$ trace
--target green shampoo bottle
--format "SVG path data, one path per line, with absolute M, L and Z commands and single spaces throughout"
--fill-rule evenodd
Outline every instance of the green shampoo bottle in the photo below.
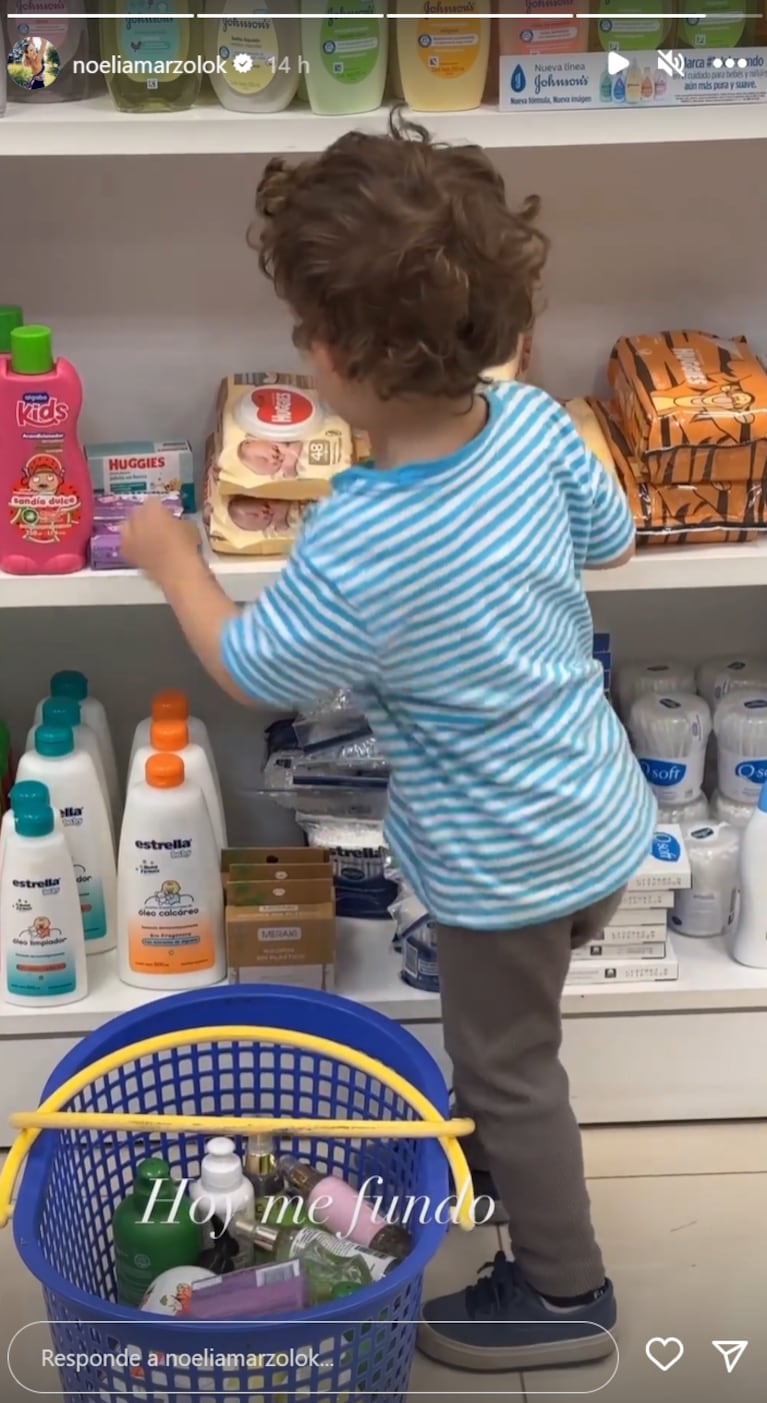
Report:
M 100 19 L 101 58 L 111 65 L 105 79 L 115 105 L 124 112 L 180 111 L 191 107 L 198 98 L 201 88 L 201 30 L 195 15 L 198 7 L 187 0 L 178 0 L 170 14 L 164 11 L 148 16 L 145 0 L 123 0 L 118 15 L 109 15 Z
M 191 1202 L 179 1184 L 171 1178 L 169 1166 L 160 1158 L 152 1158 L 139 1165 L 132 1192 L 117 1206 L 112 1221 L 118 1300 L 120 1304 L 137 1307 L 153 1282 L 167 1269 L 196 1264 L 202 1249 L 202 1230 L 191 1218 Z

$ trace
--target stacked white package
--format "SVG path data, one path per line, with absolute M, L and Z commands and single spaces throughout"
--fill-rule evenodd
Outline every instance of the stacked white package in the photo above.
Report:
M 629 880 L 620 905 L 600 937 L 575 951 L 568 976 L 567 985 L 594 983 L 628 983 L 667 981 L 678 979 L 678 963 L 669 939 L 667 922 L 676 894 L 691 887 L 691 869 L 681 828 L 673 824 L 665 824 L 656 831 L 650 853 L 636 874 Z

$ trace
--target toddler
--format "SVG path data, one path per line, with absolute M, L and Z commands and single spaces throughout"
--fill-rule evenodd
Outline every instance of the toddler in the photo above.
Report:
M 396 120 L 388 136 L 349 133 L 317 157 L 290 168 L 272 160 L 259 186 L 254 241 L 327 405 L 371 437 L 372 462 L 334 477 L 331 497 L 308 513 L 291 560 L 256 605 L 241 609 L 228 600 L 198 555 L 191 530 L 150 501 L 124 524 L 123 554 L 159 584 L 198 658 L 226 691 L 242 702 L 293 710 L 343 687 L 356 690 L 391 767 L 387 836 L 399 867 L 437 922 L 445 1046 L 452 1060 L 458 1106 L 478 1127 L 469 1153 L 479 1186 L 493 1185 L 508 1212 L 513 1261 L 499 1253 L 488 1277 L 425 1305 L 418 1341 L 431 1357 L 462 1368 L 497 1371 L 599 1358 L 611 1351 L 616 1305 L 592 1228 L 579 1135 L 560 1058 L 560 1000 L 573 946 L 597 936 L 651 846 L 654 801 L 603 690 L 601 667 L 592 659 L 592 621 L 579 573 L 622 564 L 634 551 L 634 528 L 625 500 L 553 398 L 525 384 L 485 385 L 481 373 L 510 359 L 530 323 L 546 248 L 533 199 L 516 212 L 507 205 L 502 178 L 479 148 L 433 144 L 422 129 Z

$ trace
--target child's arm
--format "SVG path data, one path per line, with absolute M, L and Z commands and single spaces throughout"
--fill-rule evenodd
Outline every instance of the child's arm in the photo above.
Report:
M 213 679 L 234 699 L 245 704 L 259 703 L 278 709 L 290 709 L 319 699 L 338 689 L 365 685 L 374 675 L 374 655 L 365 630 L 350 604 L 340 597 L 306 546 L 306 529 L 275 584 L 265 591 L 257 605 L 242 609 L 227 598 L 199 556 L 197 532 L 171 517 L 158 501 L 149 501 L 130 516 L 122 529 L 121 548 L 125 558 L 159 584 L 192 649 Z

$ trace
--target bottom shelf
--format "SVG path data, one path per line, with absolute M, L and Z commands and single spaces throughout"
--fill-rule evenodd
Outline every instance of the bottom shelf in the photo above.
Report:
M 749 969 L 732 962 L 721 941 L 692 940 L 677 936 L 673 937 L 681 974 L 676 982 L 633 985 L 582 985 L 566 990 L 563 1002 L 564 1017 L 616 1016 L 628 1013 L 672 1013 L 685 1010 L 767 1009 L 767 970 Z M 439 1022 L 441 1015 L 439 996 L 412 989 L 399 978 L 400 959 L 391 947 L 391 930 L 386 923 L 340 921 L 339 940 L 336 992 L 403 1023 Z M 16 1007 L 0 1001 L 0 1038 L 27 1038 L 38 1035 L 74 1037 L 97 1028 L 112 1018 L 165 995 L 126 986 L 117 977 L 115 953 L 93 956 L 87 965 L 92 989 L 85 1000 L 53 1009 Z

